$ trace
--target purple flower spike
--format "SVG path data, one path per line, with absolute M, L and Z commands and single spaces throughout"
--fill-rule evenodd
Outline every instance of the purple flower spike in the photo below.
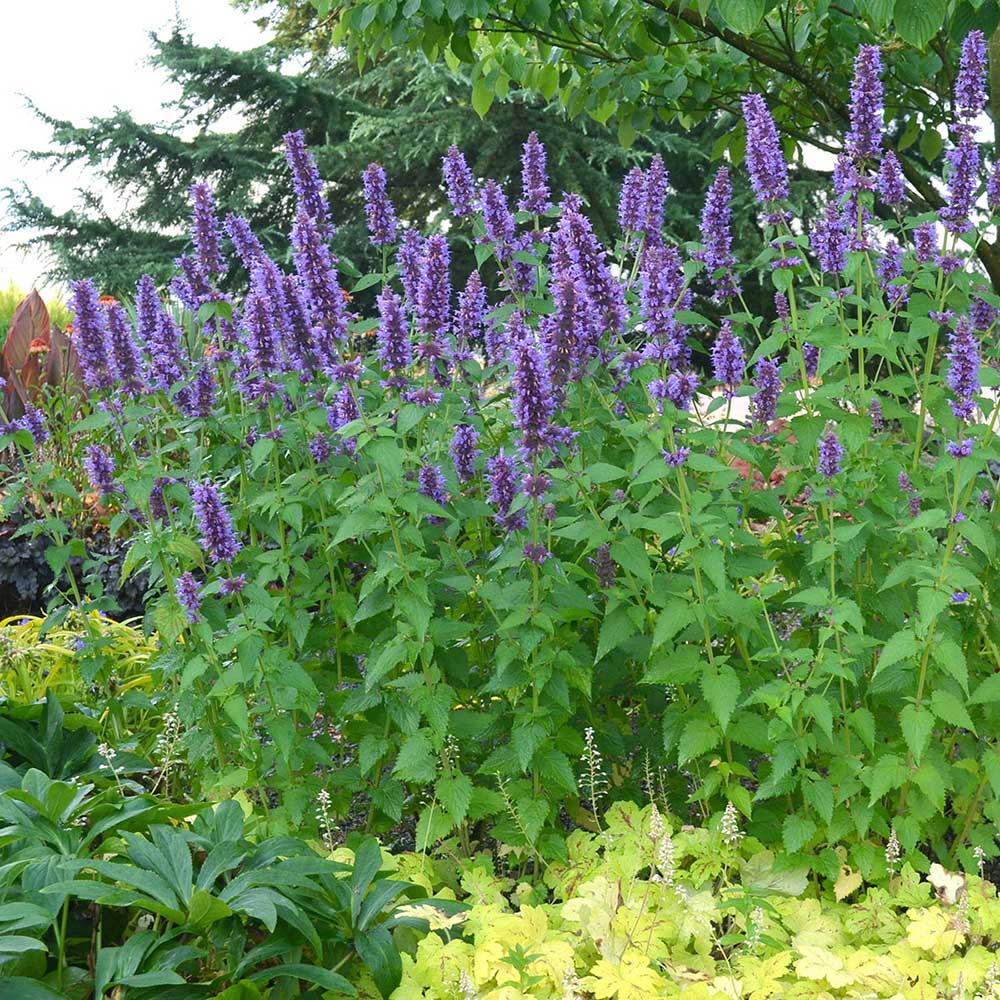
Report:
M 394 293 L 390 287 L 386 286 L 379 295 L 378 302 L 380 321 L 377 337 L 379 358 L 393 385 L 399 387 L 406 383 L 403 374 L 412 362 L 413 353 L 408 326 L 399 297 Z
M 502 188 L 496 180 L 490 179 L 484 185 L 481 192 L 479 205 L 482 216 L 487 241 L 495 244 L 498 256 L 502 259 L 506 258 L 515 234 L 515 222 Z
M 449 275 L 450 254 L 446 238 L 441 235 L 432 235 L 425 241 L 416 293 L 415 312 L 417 330 L 427 337 L 438 338 L 443 337 L 449 327 L 451 290 Z
M 743 348 L 739 340 L 733 333 L 731 321 L 727 319 L 723 322 L 712 348 L 712 357 L 714 377 L 724 388 L 724 396 L 731 399 L 745 378 L 745 360 Z
M 633 234 L 641 231 L 645 217 L 645 177 L 641 168 L 637 166 L 632 168 L 625 178 L 621 190 L 618 211 L 619 223 L 624 233 Z
M 230 238 L 243 265 L 249 271 L 258 260 L 267 257 L 263 246 L 252 230 L 246 219 L 229 213 L 225 222 L 225 229 Z
M 192 506 L 198 523 L 202 546 L 213 563 L 232 562 L 240 550 L 241 545 L 236 536 L 230 515 L 216 487 L 209 480 L 191 486 Z
M 481 453 L 477 446 L 479 437 L 475 428 L 469 425 L 460 424 L 456 427 L 450 447 L 450 452 L 457 478 L 463 484 L 474 478 L 475 473 L 476 457 Z
M 328 461 L 332 453 L 332 445 L 327 435 L 322 432 L 317 432 L 309 441 L 308 448 L 311 456 L 318 465 L 322 465 Z
M 552 207 L 546 172 L 546 153 L 537 133 L 532 130 L 523 146 L 522 163 L 522 184 L 523 196 L 517 205 L 520 210 L 529 212 L 534 215 L 544 214 Z
M 113 383 L 110 362 L 110 347 L 105 308 L 99 303 L 97 291 L 92 281 L 85 279 L 71 283 L 70 308 L 74 315 L 74 341 L 85 384 L 89 389 L 97 391 L 110 388 Z
M 410 228 L 405 231 L 397 253 L 396 261 L 407 307 L 412 311 L 416 307 L 418 289 L 424 252 L 424 238 L 414 228 Z
M 986 75 L 987 63 L 986 40 L 984 34 L 978 30 L 972 30 L 963 40 L 959 70 L 955 86 L 955 102 L 958 115 L 965 123 L 969 123 L 984 111 L 986 103 Z
M 191 184 L 190 193 L 192 204 L 192 239 L 194 244 L 196 261 L 199 269 L 206 278 L 212 275 L 223 275 L 226 270 L 226 263 L 221 248 L 221 239 L 214 195 L 210 185 L 203 183 Z
M 601 331 L 599 318 L 595 315 L 583 282 L 574 278 L 571 272 L 556 274 L 550 287 L 555 311 L 541 319 L 540 327 L 551 380 L 561 402 L 566 382 L 581 378 L 590 362 L 598 352 Z
M 424 462 L 418 472 L 418 492 L 444 507 L 447 503 L 447 491 L 446 484 L 441 467 Z M 442 523 L 444 519 L 429 514 L 428 521 L 432 523 Z
M 378 163 L 371 163 L 362 174 L 367 219 L 371 242 L 378 247 L 389 245 L 395 241 L 397 227 L 396 214 L 386 192 L 386 175 L 384 170 Z
M 116 301 L 109 305 L 106 315 L 110 350 L 109 358 L 114 376 L 122 385 L 128 394 L 135 398 L 141 393 L 144 382 L 144 367 L 141 353 L 134 339 L 130 323 L 123 307 Z
M 756 391 L 751 400 L 751 409 L 755 422 L 766 426 L 774 420 L 776 415 L 778 399 L 781 391 L 781 383 L 779 367 L 775 361 L 765 357 L 757 361 L 753 383 Z
M 453 330 L 456 342 L 456 360 L 467 355 L 469 346 L 479 340 L 482 334 L 486 303 L 486 291 L 478 271 L 472 271 L 463 290 L 458 297 L 458 305 L 453 318 Z
M 940 217 L 950 232 L 961 234 L 972 228 L 971 216 L 974 205 L 978 183 L 979 159 L 979 147 L 972 135 L 964 131 L 960 137 L 958 145 L 947 154 L 950 167 L 948 178 L 949 193 L 946 207 L 940 211 Z
M 525 528 L 526 523 L 524 509 L 511 513 L 511 507 L 519 492 L 519 475 L 518 464 L 514 456 L 507 456 L 502 448 L 497 455 L 487 461 L 486 473 L 489 486 L 488 499 L 496 512 L 495 519 L 508 533 Z
M 802 347 L 803 360 L 807 378 L 814 378 L 818 374 L 818 370 L 820 357 L 820 348 L 816 345 L 807 342 L 803 342 Z
M 898 159 L 892 150 L 888 150 L 883 157 L 878 177 L 877 185 L 882 201 L 888 206 L 898 206 L 904 204 L 906 196 L 904 176 Z
M 643 198 L 645 213 L 644 229 L 647 245 L 658 245 L 662 239 L 663 215 L 669 177 L 661 155 L 657 153 L 653 158 L 645 176 L 644 194 Z
M 957 442 L 949 440 L 946 445 L 946 450 L 949 455 L 957 459 L 967 458 L 971 456 L 974 448 L 974 439 L 967 438 Z
M 950 334 L 949 350 L 947 357 L 949 364 L 947 383 L 955 398 L 950 403 L 953 414 L 961 420 L 970 420 L 976 412 L 975 399 L 980 389 L 979 371 L 980 363 L 979 345 L 970 320 L 966 315 L 958 320 L 955 330 Z
M 522 437 L 522 450 L 527 455 L 537 455 L 551 439 L 550 422 L 555 410 L 555 401 L 544 357 L 540 349 L 529 338 L 525 338 L 511 345 L 513 399 L 512 406 L 515 427 L 520 430 Z
M 113 459 L 104 449 L 97 445 L 87 445 L 84 451 L 83 466 L 92 487 L 99 493 L 103 495 L 109 495 L 118 493 L 122 490 L 115 480 L 115 463 Z
M 333 235 L 334 228 L 330 220 L 329 207 L 323 192 L 323 185 L 313 156 L 306 147 L 304 133 L 300 130 L 287 132 L 284 136 L 286 160 L 292 173 L 293 185 L 300 209 L 306 213 L 312 221 L 321 239 L 325 242 Z
M 187 571 L 179 575 L 175 583 L 175 596 L 185 612 L 189 623 L 194 624 L 199 620 L 199 613 L 201 605 L 201 591 L 199 583 L 191 572 Z
M 693 372 L 673 371 L 666 380 L 665 393 L 666 397 L 677 409 L 687 411 L 690 407 L 699 383 L 698 376 Z
M 826 206 L 822 219 L 815 224 L 810 234 L 811 247 L 821 268 L 825 273 L 836 274 L 842 273 L 847 265 L 847 253 L 849 246 L 849 240 L 845 225 L 845 216 L 835 201 L 829 201 Z
M 844 450 L 835 431 L 831 429 L 825 432 L 820 439 L 818 446 L 818 472 L 827 479 L 833 478 L 842 471 L 842 461 Z
M 731 213 L 731 184 L 728 169 L 724 166 L 719 169 L 706 197 L 701 219 L 701 232 L 703 249 L 696 254 L 696 259 L 703 261 L 714 289 L 713 300 L 720 302 L 738 293 L 739 285 L 733 274 L 735 259 L 732 252 Z
M 617 574 L 617 565 L 611 554 L 609 543 L 604 543 L 595 550 L 595 555 L 587 560 L 593 565 L 598 584 L 601 589 L 608 589 L 614 586 Z
M 454 144 L 448 150 L 442 162 L 444 176 L 448 197 L 457 218 L 464 218 L 473 214 L 476 198 L 474 178 L 464 156 Z
M 340 343 L 346 338 L 348 321 L 345 302 L 329 247 L 312 217 L 300 206 L 292 233 L 293 256 L 297 273 L 301 280 L 313 322 L 313 348 L 321 365 L 329 365 L 335 362 Z
M 987 198 L 988 206 L 991 212 L 996 213 L 1000 210 L 1000 161 L 993 166 L 987 185 Z
M 938 246 L 938 239 L 935 224 L 931 222 L 926 222 L 916 227 L 913 233 L 913 241 L 916 258 L 921 263 L 927 263 L 934 259 Z
M 29 404 L 21 418 L 15 422 L 14 427 L 26 430 L 30 433 L 34 444 L 38 446 L 45 444 L 50 438 L 45 415 L 41 410 Z
M 789 194 L 787 168 L 776 127 L 762 96 L 758 94 L 748 94 L 741 99 L 747 134 L 746 163 L 753 189 L 759 201 L 767 207 L 773 202 L 786 199 Z
M 880 50 L 877 45 L 867 45 L 861 47 L 855 61 L 855 71 L 851 89 L 850 117 L 851 130 L 847 138 L 847 147 L 855 160 L 873 160 L 881 154 L 883 122 L 883 89 L 881 79 L 881 61 Z
M 237 594 L 243 591 L 247 582 L 245 574 L 240 574 L 234 577 L 224 578 L 220 581 L 220 593 L 224 595 L 230 595 Z

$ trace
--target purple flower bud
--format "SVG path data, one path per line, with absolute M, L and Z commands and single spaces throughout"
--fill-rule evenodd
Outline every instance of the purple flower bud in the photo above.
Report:
M 232 562 L 240 550 L 241 545 L 235 534 L 231 517 L 218 490 L 211 482 L 206 480 L 191 486 L 192 505 L 201 535 L 201 545 L 213 563 Z
M 529 497 L 538 500 L 543 499 L 551 484 L 551 479 L 543 473 L 532 473 L 524 476 L 522 484 L 523 492 Z
M 893 150 L 887 150 L 883 157 L 878 177 L 877 187 L 882 200 L 886 205 L 893 206 L 902 205 L 906 200 L 905 181 L 900 164 Z
M 844 450 L 834 430 L 830 429 L 823 434 L 818 443 L 818 472 L 827 479 L 831 479 L 840 473 L 842 469 L 841 464 Z
M 153 518 L 161 523 L 168 522 L 173 512 L 173 507 L 169 505 L 165 497 L 164 492 L 166 487 L 174 484 L 178 481 L 172 477 L 161 477 L 156 478 L 150 494 L 149 501 L 150 510 Z
M 920 495 L 911 495 L 909 499 L 909 510 L 911 518 L 915 518 L 919 515 L 922 501 Z
M 543 214 L 551 208 L 550 193 L 546 173 L 546 153 L 536 131 L 532 131 L 523 146 L 522 163 L 522 184 L 523 196 L 518 205 L 518 209 L 537 215 Z
M 104 449 L 97 445 L 87 445 L 84 450 L 83 466 L 92 487 L 98 492 L 105 495 L 117 493 L 121 490 L 115 480 L 115 464 L 113 459 Z
M 684 464 L 691 451 L 690 447 L 683 446 L 678 448 L 673 452 L 666 450 L 662 451 L 663 458 L 668 466 L 678 468 Z
M 971 438 L 967 438 L 957 442 L 949 440 L 946 445 L 946 450 L 948 454 L 957 459 L 970 457 L 973 451 L 975 440 Z
M 914 489 L 908 475 L 905 470 L 901 470 L 898 475 L 897 479 L 899 488 L 902 492 L 907 493 L 913 492 Z
M 778 399 L 781 391 L 781 384 L 780 373 L 778 364 L 769 358 L 759 358 L 756 365 L 753 383 L 756 391 L 751 400 L 751 411 L 755 422 L 766 426 L 774 420 L 776 415 Z
M 878 433 L 884 430 L 885 425 L 883 413 L 880 401 L 877 396 L 871 400 L 868 409 L 873 432 Z
M 313 156 L 306 147 L 304 133 L 300 130 L 287 132 L 284 136 L 286 160 L 292 173 L 293 186 L 298 202 L 299 210 L 310 218 L 321 240 L 326 243 L 333 234 L 334 228 L 330 220 L 329 206 L 323 193 L 323 185 Z
M 862 45 L 854 63 L 855 72 L 851 88 L 850 116 L 851 130 L 847 138 L 847 148 L 855 160 L 876 159 L 881 152 L 883 123 L 883 89 L 881 79 L 881 61 L 880 50 L 877 45 Z
M 609 589 L 615 584 L 617 573 L 617 565 L 611 555 L 609 543 L 602 543 L 595 551 L 595 555 L 589 558 L 589 562 L 593 565 L 598 584 L 601 589 Z
M 454 144 L 448 150 L 442 162 L 443 172 L 449 200 L 457 218 L 463 218 L 473 214 L 476 197 L 475 192 L 475 182 L 464 156 Z
M 523 555 L 526 560 L 537 565 L 542 565 L 552 554 L 543 543 L 528 542 L 523 547 Z
M 175 583 L 175 596 L 186 614 L 189 623 L 193 624 L 199 620 L 199 613 L 201 605 L 201 591 L 199 583 L 191 572 L 187 571 L 179 575 Z
M 952 412 L 961 420 L 970 420 L 976 412 L 975 399 L 980 389 L 979 372 L 980 362 L 979 346 L 969 318 L 963 316 L 958 320 L 955 330 L 951 333 L 949 342 L 947 383 L 955 398 L 950 401 Z
M 964 603 L 970 596 L 970 592 L 956 591 L 952 595 L 952 601 L 959 604 Z
M 786 199 L 789 194 L 787 168 L 775 124 L 761 95 L 752 93 L 743 97 L 742 104 L 747 133 L 746 162 L 753 189 L 759 201 L 767 207 L 773 202 Z
M 620 194 L 618 212 L 619 223 L 623 231 L 629 234 L 638 232 L 642 230 L 646 214 L 645 201 L 645 177 L 641 168 L 637 166 L 631 169 L 623 182 Z
M 712 357 L 714 377 L 724 388 L 725 398 L 732 398 L 745 378 L 745 358 L 742 346 L 738 338 L 733 334 L 731 321 L 727 319 L 723 322 L 712 348 Z
M 477 446 L 479 437 L 475 428 L 469 425 L 460 424 L 455 429 L 450 448 L 450 452 L 457 478 L 463 485 L 475 476 L 476 457 L 481 453 Z
M 787 296 L 780 292 L 775 292 L 774 299 L 775 309 L 778 317 L 782 322 L 783 326 L 788 323 L 790 314 Z
M 384 246 L 395 242 L 397 225 L 395 211 L 386 193 L 386 177 L 384 169 L 378 163 L 371 163 L 362 174 L 367 219 L 371 242 L 376 246 Z
M 247 582 L 245 574 L 241 574 L 235 577 L 223 578 L 220 583 L 220 593 L 224 595 L 231 595 L 241 593 L 245 587 Z
M 192 238 L 194 245 L 197 266 L 206 279 L 213 275 L 223 275 L 226 270 L 226 263 L 221 248 L 221 239 L 214 195 L 210 185 L 203 183 L 195 183 L 189 187 L 193 210 L 192 219 Z
M 426 408 L 437 406 L 440 402 L 442 397 L 441 393 L 428 386 L 423 386 L 403 393 L 403 399 L 418 406 Z

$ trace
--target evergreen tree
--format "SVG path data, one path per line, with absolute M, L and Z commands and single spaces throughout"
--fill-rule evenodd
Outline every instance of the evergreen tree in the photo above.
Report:
M 59 168 L 82 162 L 90 166 L 125 208 L 111 210 L 105 198 L 86 190 L 74 210 L 59 214 L 26 189 L 7 192 L 13 227 L 26 234 L 26 246 L 41 246 L 49 256 L 51 278 L 93 276 L 106 292 L 124 293 L 144 271 L 165 282 L 174 258 L 187 247 L 188 185 L 199 179 L 214 185 L 221 210 L 245 214 L 268 249 L 277 254 L 291 225 L 292 190 L 281 150 L 282 134 L 302 128 L 326 181 L 337 230 L 335 248 L 348 270 L 353 262 L 362 272 L 374 264 L 364 221 L 360 174 L 371 160 L 382 162 L 389 176 L 389 192 L 402 219 L 422 226 L 446 205 L 439 164 L 449 144 L 462 147 L 476 176 L 500 178 L 513 200 L 519 195 L 519 147 L 529 132 L 536 129 L 547 147 L 553 192 L 579 191 L 587 200 L 598 234 L 608 243 L 615 239 L 617 190 L 627 170 L 660 151 L 668 163 L 676 196 L 670 200 L 668 226 L 682 238 L 695 238 L 713 137 L 707 129 L 693 139 L 662 127 L 652 129 L 630 150 L 621 149 L 614 131 L 590 119 L 571 120 L 556 107 L 531 93 L 514 94 L 483 121 L 470 106 L 467 77 L 418 53 L 386 58 L 360 72 L 353 61 L 329 58 L 295 70 L 281 43 L 243 52 L 199 45 L 179 29 L 167 38 L 155 38 L 152 64 L 182 88 L 182 96 L 168 107 L 164 125 L 140 123 L 123 110 L 80 126 L 37 112 L 52 129 L 53 149 L 30 154 Z M 471 247 L 454 260 L 456 278 L 472 268 Z M 753 218 L 748 203 L 741 211 L 745 222 Z

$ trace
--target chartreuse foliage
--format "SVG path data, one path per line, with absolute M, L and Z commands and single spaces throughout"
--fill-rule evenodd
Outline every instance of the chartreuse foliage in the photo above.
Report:
M 578 831 L 570 836 L 568 861 L 548 866 L 543 885 L 514 884 L 478 866 L 463 874 L 460 885 L 473 904 L 458 923 L 420 940 L 415 958 L 404 957 L 402 983 L 393 1000 L 497 1000 L 591 998 L 639 1000 L 655 997 L 711 998 L 834 997 L 938 998 L 997 997 L 1000 983 L 994 950 L 1000 930 L 1000 903 L 994 886 L 978 877 L 934 869 L 927 880 L 907 865 L 897 875 L 884 869 L 871 885 L 845 863 L 831 894 L 817 894 L 802 868 L 731 831 L 686 828 L 672 833 L 656 811 L 619 803 L 610 809 L 602 836 Z

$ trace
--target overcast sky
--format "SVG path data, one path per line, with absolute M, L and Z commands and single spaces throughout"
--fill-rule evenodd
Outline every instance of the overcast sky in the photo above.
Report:
M 148 33 L 168 31 L 179 14 L 198 42 L 247 49 L 263 40 L 251 17 L 234 9 L 227 0 L 14 0 L 3 4 L 3 49 L 0 70 L 0 189 L 15 186 L 21 181 L 60 211 L 74 203 L 74 191 L 87 177 L 81 170 L 51 173 L 43 163 L 23 161 L 21 150 L 45 147 L 49 140 L 48 131 L 26 106 L 25 96 L 47 113 L 81 124 L 91 117 L 106 115 L 119 108 L 130 111 L 140 120 L 158 120 L 162 102 L 176 95 L 160 74 L 144 64 L 151 51 Z M 0 288 L 12 281 L 26 289 L 41 281 L 42 261 L 14 250 L 9 237 L 0 233 Z

